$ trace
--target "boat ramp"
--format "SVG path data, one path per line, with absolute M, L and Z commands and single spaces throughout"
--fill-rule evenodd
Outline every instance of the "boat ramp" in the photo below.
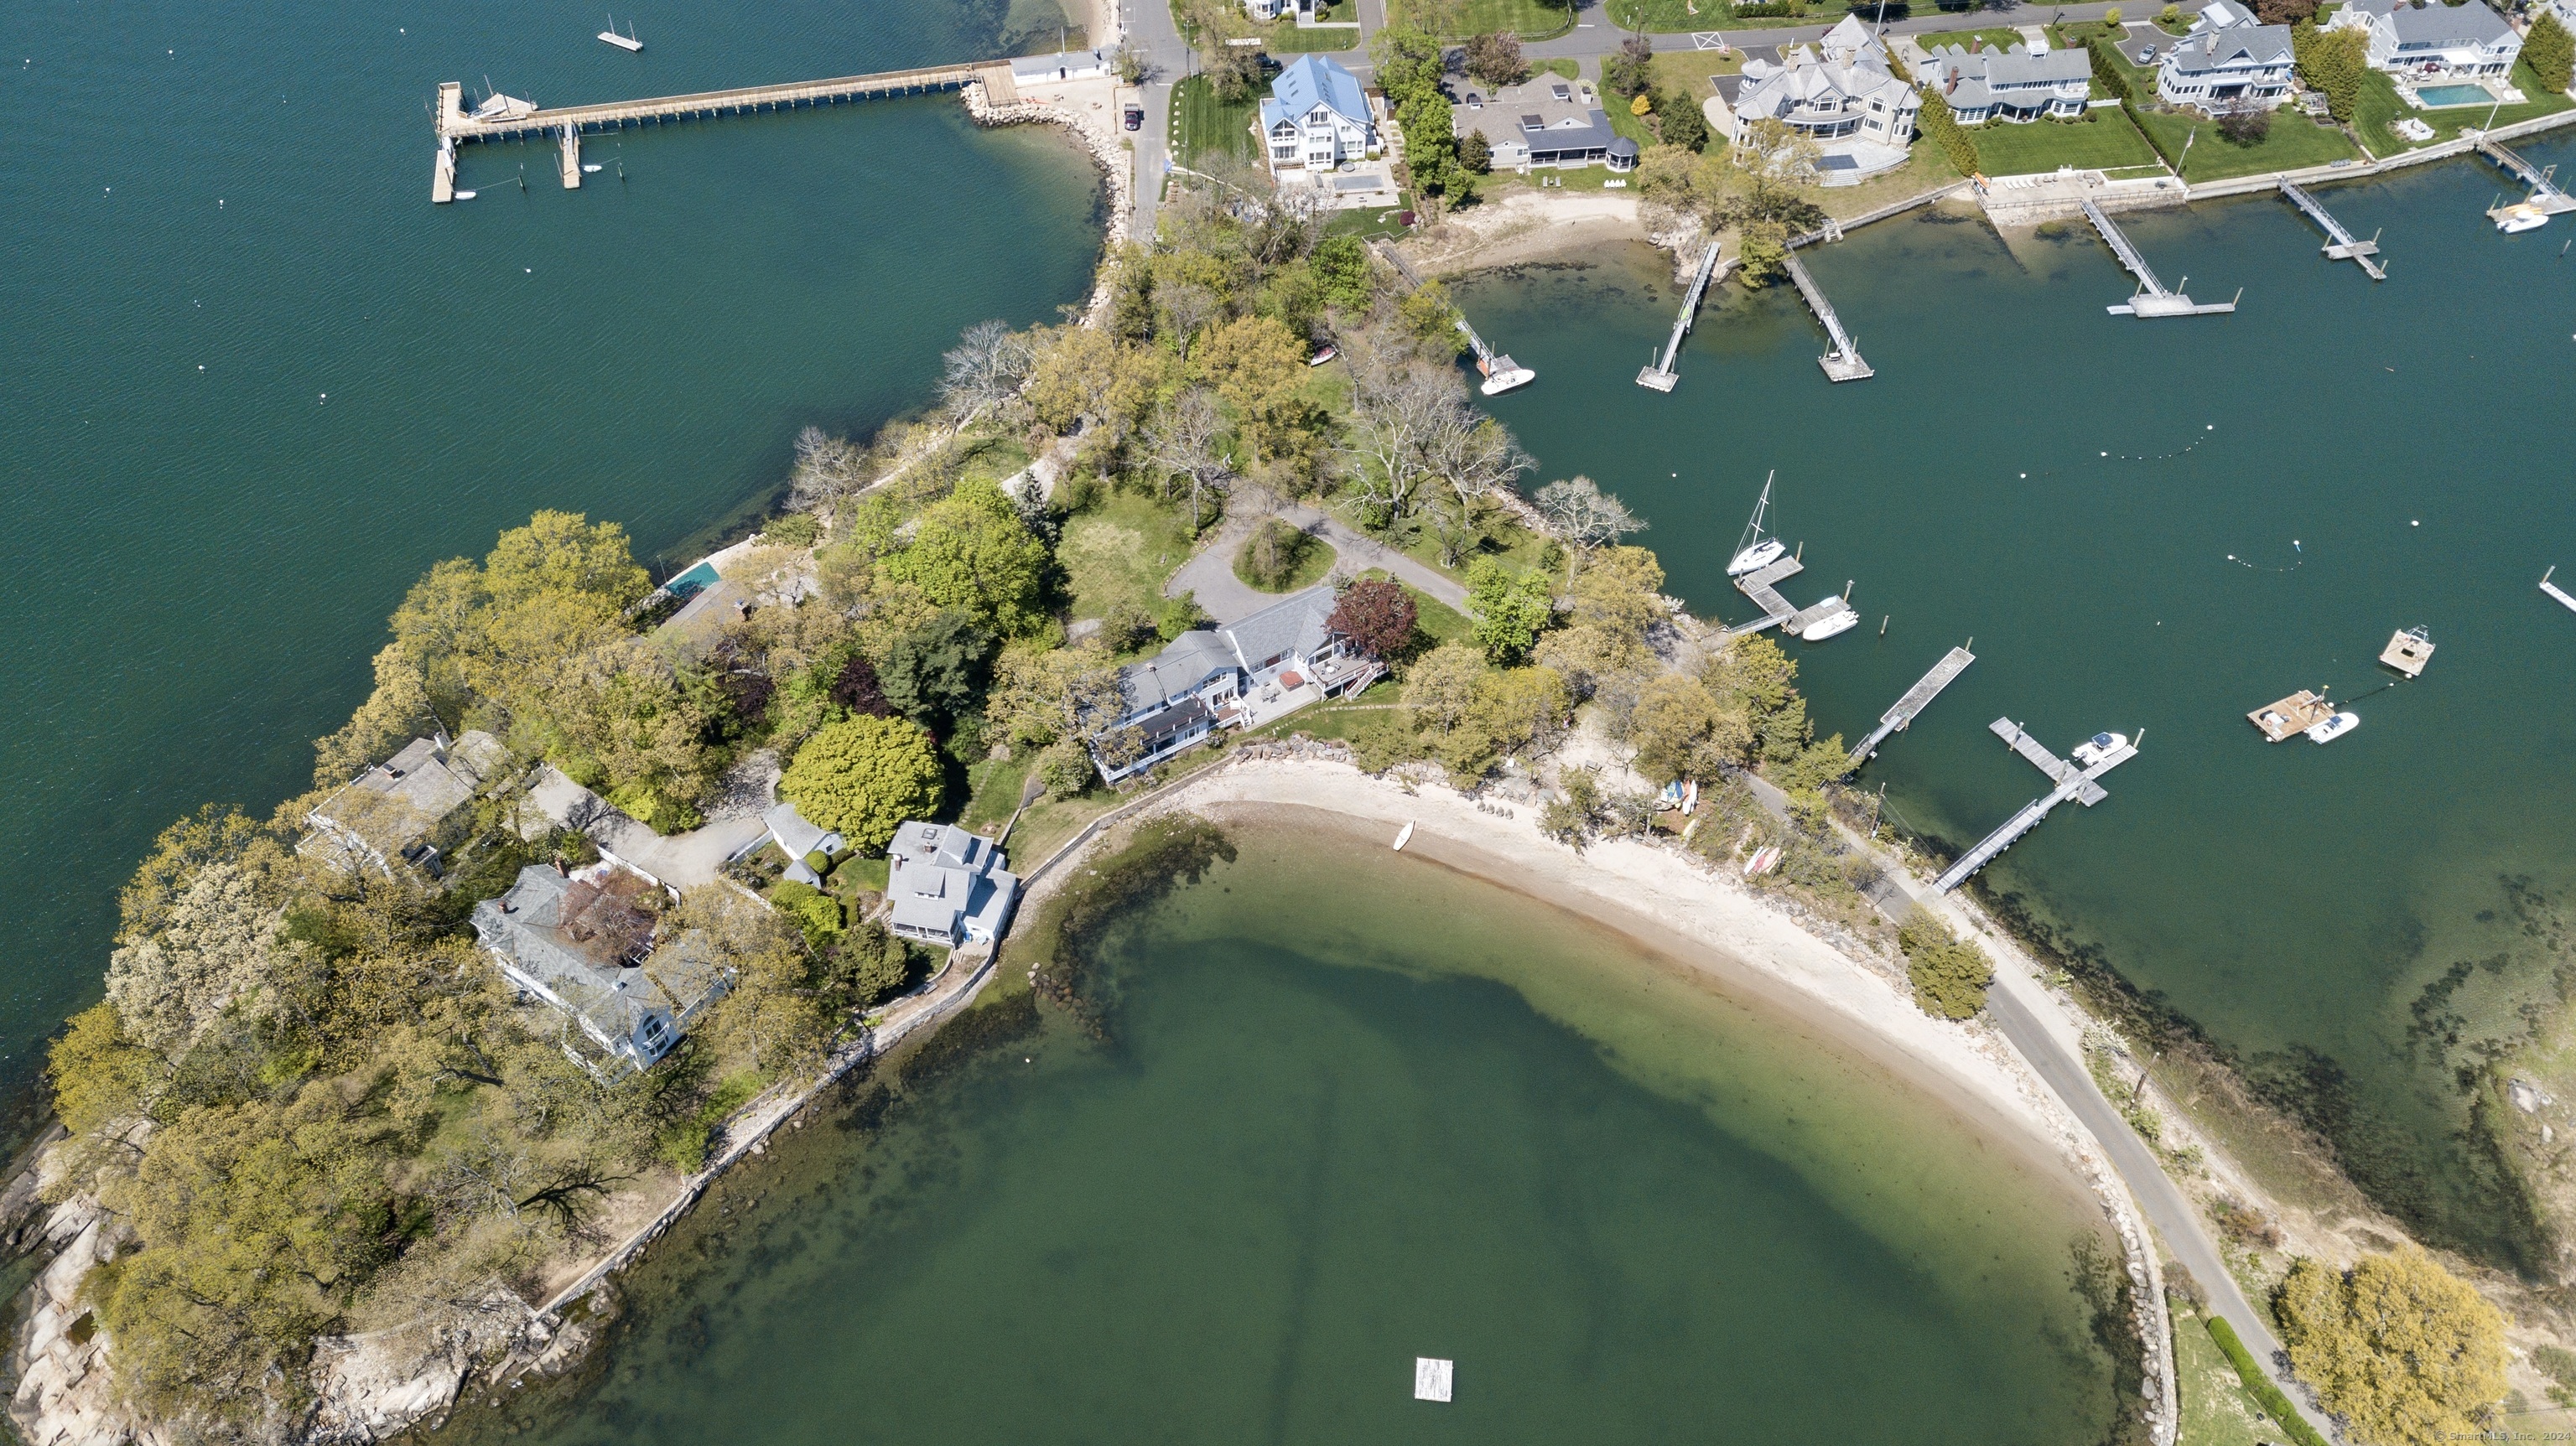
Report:
M 2083 769 L 2052 754 L 2009 718 L 1998 718 L 1989 729 L 2045 773 L 2057 784 L 2051 793 L 2031 802 L 1956 862 L 1934 883 L 1937 892 L 1949 893 L 2039 824 L 2057 805 L 2071 799 L 2090 807 L 2108 796 L 2095 780 L 2136 755 L 2136 744 L 2117 735 L 2104 735 L 2119 741 Z
M 1638 385 L 1666 393 L 1671 392 L 1678 380 L 1675 364 L 1679 347 L 1694 323 L 1696 315 L 1719 259 L 1720 243 L 1712 238 L 1705 249 L 1694 278 L 1683 299 L 1668 341 L 1660 360 L 1641 370 L 1636 379 Z
M 2370 241 L 2357 241 L 2327 209 L 2306 190 L 2286 177 L 2279 184 L 2280 192 L 2328 234 L 2329 241 L 2321 250 L 2330 259 L 2352 259 L 2373 281 L 2385 281 L 2384 266 L 2370 258 L 2379 252 L 2377 233 Z
M 2083 213 L 2123 265 L 2138 279 L 2140 289 L 2128 302 L 2106 308 L 2109 313 L 2144 318 L 2226 313 L 2236 310 L 2236 303 L 2195 304 L 2186 293 L 2165 287 L 2136 247 L 2094 200 L 2087 198 L 2082 203 Z
M 1975 655 L 1965 647 L 1954 647 L 1900 698 L 1897 703 L 1883 714 L 1878 726 L 1851 752 L 1855 768 L 1873 756 L 1878 745 L 1891 734 L 1907 729 L 1916 716 L 1975 660 Z

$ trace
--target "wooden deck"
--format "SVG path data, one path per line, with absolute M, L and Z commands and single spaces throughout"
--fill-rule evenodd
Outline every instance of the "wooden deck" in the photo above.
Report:
M 2302 690 L 2248 713 L 2248 718 L 2270 742 L 2277 743 L 2301 734 L 2308 728 L 2333 717 L 2335 708 L 2321 696 L 2307 690 Z
M 2396 631 L 2378 659 L 2383 664 L 2411 679 L 2420 676 L 2436 647 L 2420 628 Z
M 1876 747 L 1889 735 L 1906 729 L 1917 715 L 1976 659 L 1966 647 L 1954 647 L 1884 713 L 1878 725 L 1853 751 L 1855 766 L 1873 756 Z
M 666 97 L 559 107 L 539 107 L 513 118 L 478 120 L 462 107 L 462 85 L 450 82 L 438 87 L 437 133 L 461 141 L 558 134 L 568 126 L 577 132 L 653 122 L 786 109 L 960 89 L 969 83 L 984 82 L 996 102 L 1017 99 L 1007 62 L 979 61 L 820 80 L 750 87 Z

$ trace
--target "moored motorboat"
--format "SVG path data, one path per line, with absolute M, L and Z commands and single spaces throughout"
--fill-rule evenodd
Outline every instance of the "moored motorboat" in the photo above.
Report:
M 1847 607 L 1808 625 L 1799 635 L 1804 641 L 1812 643 L 1836 636 L 1856 625 L 1859 620 L 1857 612 Z
M 2502 208 L 2495 215 L 2495 229 L 2507 234 L 2516 234 L 2536 229 L 2549 223 L 2550 214 L 2534 204 L 2527 201 Z
M 2312 742 L 2323 744 L 2331 742 L 2356 728 L 2360 721 L 2357 714 L 2343 710 L 2305 730 L 2306 735 Z
M 2129 740 L 2125 735 L 2114 732 L 2102 732 L 2071 750 L 2075 763 L 2084 768 L 2094 767 L 2128 744 Z

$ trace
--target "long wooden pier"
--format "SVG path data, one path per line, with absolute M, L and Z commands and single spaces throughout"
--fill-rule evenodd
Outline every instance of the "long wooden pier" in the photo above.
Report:
M 2095 780 L 2138 753 L 2133 742 L 2124 742 L 2087 768 L 2081 769 L 2051 753 L 2009 718 L 1998 718 L 1989 729 L 2050 776 L 2056 785 L 2052 792 L 2028 804 L 1955 863 L 1934 883 L 1937 892 L 1950 892 L 2040 823 L 2057 805 L 2071 799 L 2090 807 L 2108 796 Z
M 1831 380 L 1838 383 L 1868 378 L 1874 374 L 1872 369 L 1861 359 L 1828 300 L 1792 250 L 1786 257 L 1787 269 L 1802 296 L 1824 326 L 1832 343 L 1832 350 L 1819 358 L 1819 364 Z
M 1641 370 L 1636 379 L 1638 385 L 1666 393 L 1672 391 L 1678 379 L 1675 365 L 1679 347 L 1692 326 L 1719 257 L 1720 244 L 1713 238 L 1705 249 L 1694 278 L 1683 299 L 1667 345 L 1659 361 Z
M 1976 659 L 1966 647 L 1954 647 L 1884 713 L 1878 725 L 1852 752 L 1855 768 L 1873 756 L 1878 745 L 1891 734 L 1907 729 L 1916 716 Z
M 2530 188 L 2528 203 L 2551 215 L 2576 210 L 2576 201 L 2554 183 L 2554 167 L 2538 167 L 2499 141 L 2481 136 L 2476 148 Z
M 791 109 L 957 90 L 980 82 L 996 103 L 1017 100 L 1008 61 L 978 61 L 820 80 L 751 87 L 656 98 L 559 107 L 533 107 L 480 119 L 464 108 L 461 82 L 440 83 L 433 111 L 441 150 L 433 181 L 433 201 L 452 200 L 454 188 L 454 147 L 462 142 L 552 136 L 561 141 L 564 186 L 579 186 L 578 134 L 642 124 Z
M 2293 181 L 2284 178 L 2279 184 L 2280 192 L 2328 234 L 2329 241 L 2321 250 L 2330 259 L 2352 259 L 2373 281 L 2385 281 L 2385 268 L 2370 258 L 2379 251 L 2376 235 L 2367 242 L 2356 240 L 2327 209 L 2308 192 Z
M 2218 304 L 2195 304 L 2187 294 L 2165 287 L 2139 251 L 2096 202 L 2088 198 L 2082 202 L 2083 213 L 2113 251 L 2119 262 L 2137 278 L 2141 289 L 2129 302 L 2105 308 L 2112 314 L 2144 318 L 2223 313 L 2235 311 L 2236 301 Z

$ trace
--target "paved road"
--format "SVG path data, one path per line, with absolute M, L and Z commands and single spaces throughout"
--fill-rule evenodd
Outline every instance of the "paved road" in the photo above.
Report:
M 1278 596 L 1253 589 L 1234 575 L 1232 561 L 1242 542 L 1263 518 L 1275 514 L 1335 547 L 1339 571 L 1355 574 L 1375 567 L 1454 609 L 1465 610 L 1465 589 L 1454 580 L 1415 559 L 1371 540 L 1331 515 L 1312 508 L 1292 505 L 1272 511 L 1249 509 L 1231 515 L 1215 536 L 1166 582 L 1165 596 L 1177 597 L 1183 590 L 1193 593 L 1199 606 L 1219 625 L 1231 623 L 1278 600 Z
M 1134 135 L 1136 192 L 1132 230 L 1135 239 L 1148 242 L 1154 235 L 1168 151 L 1172 86 L 1192 71 L 1192 51 L 1181 39 L 1167 0 L 1123 0 L 1124 44 L 1144 59 L 1148 67 L 1141 100 L 1145 113 L 1143 128 Z

